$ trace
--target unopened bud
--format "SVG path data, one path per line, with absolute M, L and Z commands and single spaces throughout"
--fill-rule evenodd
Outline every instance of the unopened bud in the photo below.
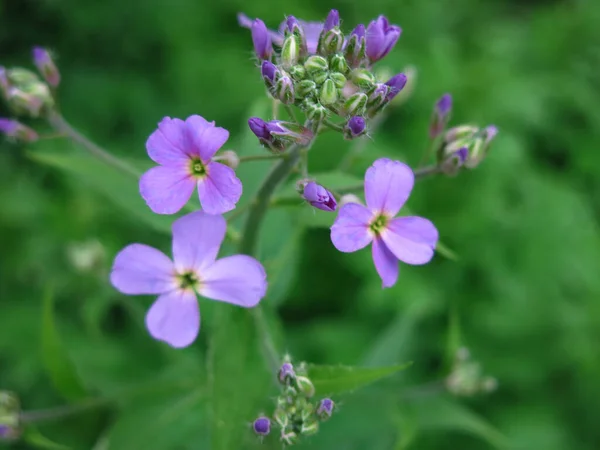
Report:
M 295 376 L 294 368 L 292 364 L 288 362 L 284 362 L 281 367 L 278 373 L 278 378 L 280 383 L 284 385 L 288 385 L 294 380 Z
M 264 22 L 259 19 L 255 19 L 251 27 L 251 33 L 254 47 L 257 57 L 262 60 L 266 60 L 270 58 L 273 51 L 271 39 L 269 32 Z
M 262 416 L 255 420 L 253 424 L 253 428 L 255 433 L 261 436 L 265 436 L 269 434 L 270 433 L 271 423 L 269 418 Z
M 366 59 L 366 48 L 365 29 L 364 25 L 360 24 L 350 33 L 345 49 L 345 59 L 352 68 L 359 67 Z
M 339 54 L 335 54 L 337 55 L 332 56 L 330 60 L 330 65 L 332 70 L 340 73 L 344 75 L 348 72 L 349 68 L 347 63 L 346 60 L 343 55 Z
M 300 433 L 305 436 L 309 436 L 313 435 L 317 433 L 319 429 L 319 424 L 320 423 L 315 420 L 314 420 L 303 423 L 300 430 Z
M 487 127 L 476 134 L 476 136 L 473 142 L 469 148 L 469 155 L 465 165 L 468 168 L 475 168 L 483 161 L 489 150 L 491 143 L 499 131 L 497 129 L 494 125 Z
M 42 82 L 36 74 L 26 69 L 17 68 L 9 70 L 6 74 L 8 82 L 7 101 L 12 110 L 19 115 L 27 115 L 33 117 L 37 117 L 42 113 L 43 109 L 53 106 L 54 102 L 47 83 Z
M 344 135 L 345 139 L 350 140 L 354 139 L 361 136 L 366 133 L 366 122 L 364 118 L 360 116 L 354 116 L 349 119 L 344 128 Z
M 304 64 L 304 66 L 308 73 L 312 75 L 313 74 L 319 72 L 327 71 L 329 67 L 327 60 L 323 57 L 318 55 L 313 55 L 308 57 Z
M 334 72 L 329 74 L 329 79 L 331 79 L 336 87 L 336 88 L 341 89 L 346 85 L 347 81 L 346 77 L 341 73 L 337 72 Z
M 284 68 L 288 69 L 297 64 L 299 59 L 299 45 L 297 39 L 293 36 L 289 35 L 284 41 L 283 46 L 281 52 L 281 61 Z
M 338 26 L 327 31 L 323 31 L 319 40 L 318 50 L 320 55 L 328 56 L 337 53 L 342 49 L 344 41 L 344 36 Z
M 48 50 L 41 47 L 33 47 L 33 62 L 48 84 L 53 87 L 57 87 L 60 82 L 60 74 Z
M 7 100 L 8 98 L 8 92 L 10 87 L 10 83 L 8 79 L 7 72 L 7 71 L 4 66 L 0 66 L 0 90 L 4 99 Z
M 339 203 L 340 208 L 345 205 L 351 203 L 353 203 L 361 205 L 363 204 L 362 201 L 357 195 L 353 194 L 346 194 L 341 196 Z
M 283 429 L 287 427 L 289 423 L 289 419 L 288 414 L 285 410 L 281 408 L 277 408 L 274 414 L 274 418 L 278 425 Z
M 455 176 L 460 168 L 465 164 L 469 155 L 469 149 L 466 147 L 461 147 L 460 149 L 447 156 L 445 160 L 441 163 L 441 169 L 444 174 L 451 176 Z
M 338 92 L 337 88 L 335 84 L 332 79 L 327 79 L 322 85 L 319 98 L 321 103 L 324 105 L 332 105 L 337 102 L 338 96 Z
M 305 99 L 304 104 L 303 102 L 303 107 L 306 113 L 307 118 L 315 122 L 320 122 L 326 118 L 328 113 L 327 109 L 324 106 L 309 99 Z
M 347 99 L 344 105 L 344 110 L 347 115 L 356 116 L 360 116 L 364 114 L 368 99 L 367 94 L 360 92 L 358 92 Z
M 303 28 L 298 20 L 293 16 L 288 16 L 286 20 L 286 26 L 285 33 L 286 37 L 291 35 L 296 38 L 299 48 L 300 58 L 306 57 L 307 51 L 307 43 L 305 35 Z
M 350 78 L 352 82 L 363 89 L 369 89 L 375 84 L 376 80 L 374 75 L 367 69 L 354 69 L 351 73 Z
M 448 129 L 444 135 L 444 143 L 449 144 L 460 139 L 471 137 L 478 131 L 478 127 L 471 125 L 462 125 L 458 126 Z
M 297 64 L 289 69 L 289 73 L 294 80 L 297 81 L 303 80 L 306 75 L 306 70 L 303 65 Z
M 321 400 L 317 409 L 316 414 L 321 420 L 325 420 L 331 417 L 335 406 L 334 402 L 330 398 L 326 398 Z
M 385 84 L 390 88 L 386 100 L 391 101 L 394 97 L 400 93 L 400 92 L 405 86 L 407 82 L 407 77 L 404 73 L 399 73 L 388 80 Z
M 290 104 L 294 102 L 295 96 L 294 86 L 293 82 L 291 78 L 284 73 L 279 79 L 276 84 L 274 89 L 275 97 L 285 104 Z
M 296 444 L 298 441 L 298 437 L 296 433 L 292 431 L 287 432 L 284 430 L 282 430 L 280 439 L 285 445 L 289 445 L 290 446 Z
M 0 118 L 0 132 L 6 135 L 7 137 L 19 142 L 25 142 L 23 143 L 33 142 L 39 139 L 38 134 L 31 128 L 15 120 L 4 118 Z
M 314 207 L 321 210 L 331 212 L 335 211 L 337 207 L 337 203 L 335 198 L 331 192 L 330 192 L 322 186 L 312 181 L 305 184 L 302 194 L 303 198 Z
M 430 138 L 433 139 L 437 138 L 444 130 L 450 118 L 450 114 L 452 107 L 452 98 L 450 94 L 444 94 L 436 103 L 434 109 L 431 120 L 429 132 Z
M 213 159 L 226 165 L 234 170 L 236 170 L 239 165 L 240 159 L 236 152 L 232 150 L 225 150 Z
M 315 390 L 314 386 L 310 380 L 310 379 L 304 376 L 296 376 L 296 385 L 298 389 L 305 397 L 310 398 L 315 395 Z
M 317 87 L 316 83 L 311 80 L 302 80 L 296 84 L 296 96 L 299 98 L 304 98 L 312 95 L 316 91 Z

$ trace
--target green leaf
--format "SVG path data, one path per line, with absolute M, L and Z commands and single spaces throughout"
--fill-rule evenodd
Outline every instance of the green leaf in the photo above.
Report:
M 86 391 L 67 352 L 62 343 L 55 324 L 54 307 L 54 302 L 52 293 L 48 291 L 43 298 L 43 303 L 41 343 L 42 356 L 46 371 L 50 377 L 54 386 L 66 399 L 71 401 L 81 399 L 86 397 Z
M 417 428 L 419 432 L 440 431 L 458 431 L 467 433 L 477 437 L 487 442 L 494 447 L 498 449 L 506 448 L 508 444 L 508 439 L 494 427 L 481 417 L 455 401 L 445 398 L 439 398 L 427 399 L 420 398 L 419 400 L 410 405 L 417 422 Z
M 399 372 L 409 367 L 413 363 L 407 363 L 392 366 L 373 368 L 345 366 L 332 366 L 308 365 L 308 374 L 315 387 L 317 393 L 321 395 L 334 395 L 354 391 Z
M 32 426 L 28 426 L 24 435 L 22 439 L 33 447 L 40 449 L 51 450 L 70 450 L 70 447 L 55 443 L 49 439 L 42 435 L 38 429 Z
M 46 143 L 46 147 L 28 153 L 29 157 L 35 161 L 55 168 L 75 176 L 83 183 L 99 193 L 127 213 L 131 214 L 132 218 L 139 220 L 158 231 L 170 233 L 173 217 L 155 214 L 150 209 L 139 194 L 138 179 L 119 170 L 98 159 L 94 158 L 83 150 L 71 151 L 65 148 L 48 148 Z M 133 166 L 140 167 L 144 164 L 139 162 Z

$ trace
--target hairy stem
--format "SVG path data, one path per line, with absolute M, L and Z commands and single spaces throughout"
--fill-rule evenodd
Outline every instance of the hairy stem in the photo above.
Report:
M 269 154 L 253 155 L 243 156 L 239 157 L 239 161 L 240 163 L 252 161 L 261 161 L 268 160 L 283 159 L 288 156 L 287 155 L 283 153 L 281 154 Z

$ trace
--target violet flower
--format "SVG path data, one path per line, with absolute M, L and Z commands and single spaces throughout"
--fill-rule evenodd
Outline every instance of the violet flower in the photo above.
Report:
M 389 24 L 388 19 L 382 15 L 375 20 L 371 21 L 367 28 L 366 37 L 366 53 L 371 63 L 375 63 L 385 57 L 392 49 L 400 37 L 401 29 L 399 26 Z
M 242 184 L 230 167 L 214 161 L 213 156 L 229 138 L 229 132 L 196 114 L 183 120 L 166 117 L 158 124 L 158 129 L 151 134 L 146 143 L 147 152 L 151 159 L 160 165 L 147 171 L 140 179 L 140 193 L 153 212 L 160 214 L 173 214 L 179 211 L 187 202 L 197 186 L 201 206 L 208 214 L 221 214 L 234 209 L 242 193 Z
M 363 248 L 372 242 L 372 255 L 375 267 L 383 282 L 383 287 L 391 287 L 396 283 L 399 271 L 398 261 L 413 265 L 425 264 L 432 259 L 438 238 L 438 231 L 428 219 L 412 216 L 394 218 L 409 197 L 414 183 L 414 175 L 411 168 L 401 162 L 381 157 L 365 173 L 365 197 L 367 206 L 354 203 L 348 203 L 341 207 L 338 215 L 331 229 L 331 237 L 334 247 L 343 252 L 354 252 Z
M 160 295 L 146 314 L 146 325 L 152 337 L 176 348 L 186 347 L 196 339 L 200 328 L 200 312 L 196 295 L 244 307 L 255 307 L 265 294 L 267 286 L 265 270 L 256 259 L 245 255 L 237 255 L 216 259 L 220 247 L 225 235 L 227 224 L 221 215 L 212 215 L 198 211 L 179 218 L 173 224 L 173 261 L 158 250 L 143 244 L 131 244 L 119 252 L 114 261 L 110 277 L 111 284 L 122 293 L 131 295 L 154 294 Z
M 259 19 L 255 19 L 252 24 L 251 31 L 254 48 L 257 55 L 259 59 L 265 60 L 269 59 L 271 55 L 273 50 L 270 36 L 267 28 L 264 22 Z
M 333 194 L 322 186 L 312 181 L 305 184 L 302 197 L 314 207 L 321 210 L 331 212 L 335 211 L 337 207 L 337 203 Z

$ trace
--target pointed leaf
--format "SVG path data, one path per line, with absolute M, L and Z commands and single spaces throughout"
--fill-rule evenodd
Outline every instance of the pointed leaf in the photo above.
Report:
M 334 395 L 354 391 L 399 372 L 409 367 L 413 363 L 407 363 L 392 366 L 373 368 L 346 366 L 332 366 L 308 365 L 308 374 L 315 387 L 317 393 L 321 395 Z

